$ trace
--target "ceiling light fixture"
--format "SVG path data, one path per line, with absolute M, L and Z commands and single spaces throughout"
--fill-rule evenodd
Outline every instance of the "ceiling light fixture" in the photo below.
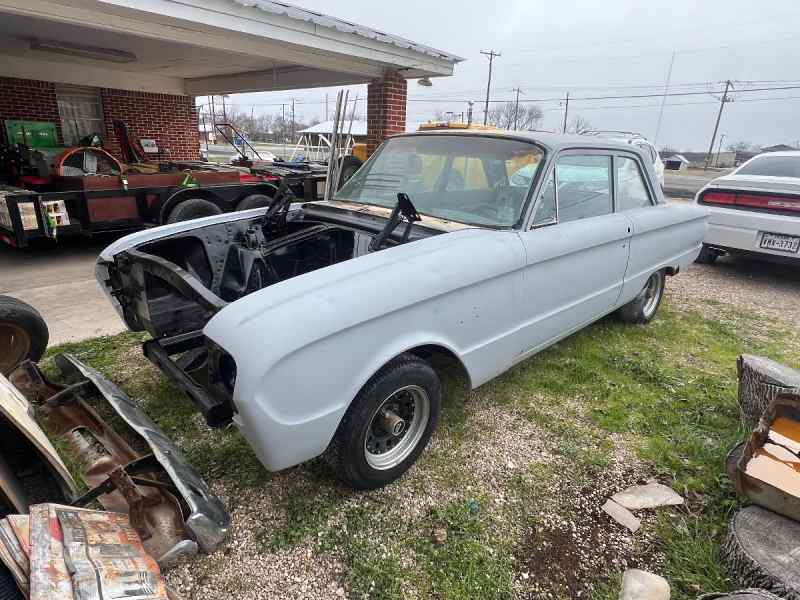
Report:
M 131 52 L 116 49 L 72 43 L 63 41 L 49 40 L 32 40 L 30 43 L 30 50 L 47 52 L 96 60 L 112 62 L 121 64 L 134 62 L 137 60 L 137 56 Z
M 417 80 L 418 85 L 425 87 L 431 87 L 434 85 L 433 84 L 429 77 L 423 77 Z

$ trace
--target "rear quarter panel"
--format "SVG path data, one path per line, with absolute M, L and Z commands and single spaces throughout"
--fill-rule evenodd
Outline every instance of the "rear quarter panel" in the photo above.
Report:
M 652 273 L 663 268 L 686 269 L 695 259 L 699 253 L 706 231 L 708 212 L 705 208 L 686 202 L 669 202 L 649 207 L 632 210 L 624 213 L 630 220 L 632 229 L 628 265 L 619 304 L 625 304 L 636 296 L 643 288 L 647 280 Z

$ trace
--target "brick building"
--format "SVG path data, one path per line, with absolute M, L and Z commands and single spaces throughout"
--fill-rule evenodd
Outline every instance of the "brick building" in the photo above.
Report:
M 113 122 L 118 119 L 126 122 L 133 139 L 146 138 L 155 140 L 164 157 L 186 160 L 196 160 L 200 158 L 197 114 L 193 97 L 187 96 L 84 86 L 67 86 L 45 81 L 0 77 L 0 122 L 7 119 L 56 122 L 60 144 L 65 145 L 77 144 L 82 137 L 96 133 L 100 135 L 107 150 L 121 159 L 120 145 L 114 133 Z M 3 128 L 3 142 L 7 142 Z
M 385 137 L 405 130 L 407 78 L 450 76 L 461 58 L 387 33 L 270 0 L 246 3 L 235 0 L 221 0 L 212 7 L 202 0 L 164 0 L 157 3 L 131 3 L 124 0 L 88 0 L 78 3 L 33 2 L 0 5 L 0 37 L 6 41 L 0 51 L 0 119 L 47 121 L 56 123 L 59 142 L 72 145 L 85 135 L 99 133 L 107 149 L 119 156 L 119 142 L 114 136 L 113 120 L 126 121 L 132 137 L 153 139 L 166 158 L 198 159 L 200 149 L 195 96 L 368 84 L 368 145 L 371 152 Z

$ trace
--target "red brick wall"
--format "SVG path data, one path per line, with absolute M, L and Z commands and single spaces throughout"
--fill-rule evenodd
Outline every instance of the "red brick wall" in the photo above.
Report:
M 155 140 L 165 159 L 188 160 L 200 159 L 200 145 L 198 129 L 198 120 L 194 97 L 120 90 L 103 88 L 101 92 L 106 130 L 104 143 L 107 150 L 119 157 L 119 143 L 114 135 L 113 120 L 122 120 L 126 122 L 132 139 L 147 138 Z
M 394 71 L 387 71 L 383 78 L 374 80 L 368 86 L 368 102 L 367 113 L 368 129 L 367 150 L 369 155 L 389 136 L 405 132 L 407 95 L 407 82 L 400 74 Z
M 61 140 L 61 129 L 54 84 L 49 82 L 14 78 L 0 77 L 0 122 L 8 119 L 53 122 L 57 124 L 59 140 Z M 6 144 L 5 127 L 1 127 L 0 140 Z

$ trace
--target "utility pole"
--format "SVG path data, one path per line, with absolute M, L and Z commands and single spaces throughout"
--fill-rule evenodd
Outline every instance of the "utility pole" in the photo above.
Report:
M 467 120 L 467 124 L 470 125 L 472 124 L 473 116 L 473 109 L 474 101 L 469 100 L 468 103 Z
M 717 152 L 716 156 L 715 165 L 717 167 L 719 167 L 719 160 L 721 152 L 721 149 L 724 139 L 726 136 L 725 134 L 721 134 Z
M 495 57 L 499 57 L 502 55 L 492 50 L 479 52 L 488 57 L 489 63 L 486 97 L 485 101 L 484 124 L 487 126 L 490 94 L 493 61 Z
M 563 128 L 562 132 L 566 134 L 567 128 L 568 113 L 569 103 L 569 92 L 566 93 L 565 102 L 565 108 L 564 113 Z
M 518 127 L 518 117 L 519 99 L 520 93 L 522 93 L 521 89 L 518 87 L 511 90 L 516 92 L 515 108 L 514 113 L 514 125 L 513 129 L 516 131 Z
M 662 99 L 656 130 L 653 142 L 654 147 L 656 145 L 659 135 L 662 122 L 665 105 L 671 79 L 672 72 L 675 59 L 676 51 L 673 49 L 671 60 L 669 65 L 665 83 L 664 93 Z
M 296 99 L 292 98 L 292 102 L 291 125 L 291 143 L 295 142 L 294 137 L 295 139 L 295 100 Z
M 727 79 L 725 89 L 721 99 L 720 106 L 710 144 L 704 167 L 706 171 L 713 155 L 713 148 L 715 141 L 724 107 L 727 102 L 729 102 L 728 97 L 729 90 L 734 86 L 731 81 Z
M 325 121 L 329 120 L 328 119 L 328 95 L 326 92 L 325 99 Z

